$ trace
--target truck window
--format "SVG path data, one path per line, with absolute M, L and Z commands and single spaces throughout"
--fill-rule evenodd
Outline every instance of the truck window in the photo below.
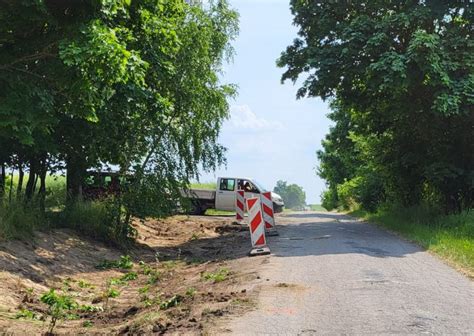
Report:
M 259 193 L 259 189 L 251 182 L 248 180 L 238 180 L 238 188 L 239 190 L 243 190 L 247 192 L 255 193 Z
M 235 187 L 235 179 L 221 179 L 220 186 L 220 190 L 229 191 L 234 191 Z

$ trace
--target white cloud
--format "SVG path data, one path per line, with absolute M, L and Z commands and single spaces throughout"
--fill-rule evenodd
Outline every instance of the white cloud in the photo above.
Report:
M 271 121 L 261 117 L 258 117 L 251 109 L 248 105 L 234 105 L 230 107 L 231 115 L 231 120 L 230 118 L 231 125 L 237 128 L 260 130 L 264 129 L 269 130 L 283 130 L 284 128 L 282 123 L 278 121 Z

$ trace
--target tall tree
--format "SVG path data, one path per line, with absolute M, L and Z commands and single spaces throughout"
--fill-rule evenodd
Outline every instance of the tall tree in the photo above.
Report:
M 219 74 L 233 52 L 229 42 L 236 36 L 238 29 L 238 14 L 223 0 L 191 4 L 181 0 L 146 0 L 20 1 L 1 0 L 0 29 L 0 143 L 7 143 L 10 152 L 0 155 L 1 163 L 21 152 L 30 169 L 30 180 L 26 188 L 30 194 L 36 176 L 44 177 L 44 166 L 54 158 L 64 163 L 67 169 L 67 190 L 71 199 L 80 198 L 82 181 L 88 168 L 111 164 L 119 165 L 122 172 L 131 171 L 149 177 L 143 180 L 154 181 L 153 200 L 155 205 L 168 204 L 179 195 L 178 187 L 188 184 L 189 179 L 198 175 L 199 167 L 209 170 L 224 162 L 224 148 L 216 142 L 222 122 L 228 115 L 227 99 L 235 93 L 235 86 L 220 83 Z
M 306 204 L 306 195 L 302 187 L 295 184 L 289 184 L 285 181 L 279 180 L 274 188 L 274 192 L 280 195 L 284 201 L 285 207 L 290 209 L 303 206 Z
M 474 72 L 473 7 L 467 2 L 411 1 L 391 1 L 333 2 L 292 0 L 291 5 L 295 24 L 299 26 L 298 37 L 279 58 L 278 65 L 287 68 L 281 80 L 294 80 L 306 73 L 306 78 L 298 92 L 298 97 L 313 96 L 336 100 L 338 108 L 344 110 L 344 116 L 335 122 L 349 126 L 347 134 L 359 154 L 360 168 L 354 177 L 353 169 L 342 178 L 348 181 L 360 175 L 359 183 L 372 184 L 371 175 L 383 181 L 383 196 L 407 205 L 417 204 L 426 199 L 436 199 L 450 212 L 473 206 L 474 199 L 474 95 Z M 323 176 L 328 179 L 330 187 L 342 183 L 337 171 L 345 168 L 343 162 L 328 169 L 328 159 L 346 149 L 344 142 L 331 146 L 326 142 L 325 151 L 319 154 L 323 164 L 321 171 Z

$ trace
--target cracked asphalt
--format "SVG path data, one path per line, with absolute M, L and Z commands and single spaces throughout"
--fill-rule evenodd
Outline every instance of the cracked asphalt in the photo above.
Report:
M 261 257 L 260 278 L 255 285 L 260 288 L 256 309 L 227 321 L 224 330 L 236 335 L 474 335 L 474 285 L 472 281 L 418 247 L 372 225 L 356 221 L 340 214 L 316 212 L 305 213 L 301 212 L 277 217 L 277 225 L 280 236 L 267 238 L 272 254 L 268 259 Z

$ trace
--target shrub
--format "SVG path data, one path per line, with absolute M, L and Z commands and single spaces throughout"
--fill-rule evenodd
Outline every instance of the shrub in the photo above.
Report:
M 324 191 L 321 197 L 322 202 L 322 206 L 329 211 L 330 211 L 337 208 L 338 206 L 338 200 L 337 191 L 335 188 L 331 188 L 328 190 Z
M 40 301 L 48 305 L 48 315 L 51 317 L 49 329 L 49 334 L 52 334 L 58 320 L 66 318 L 72 319 L 70 318 L 76 315 L 70 313 L 71 310 L 78 308 L 78 304 L 68 295 L 60 295 L 56 294 L 54 289 L 50 289 L 47 293 L 45 293 L 41 296 Z

